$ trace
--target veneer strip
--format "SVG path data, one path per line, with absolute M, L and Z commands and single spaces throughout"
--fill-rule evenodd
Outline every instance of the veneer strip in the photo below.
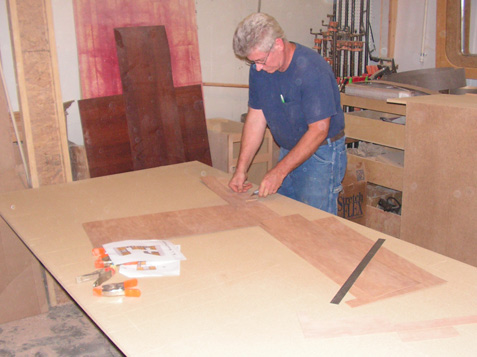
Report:
M 346 336 L 355 336 L 371 334 L 398 332 L 404 341 L 413 341 L 434 338 L 452 337 L 455 333 L 455 330 L 449 329 L 455 326 L 467 324 L 473 324 L 477 323 L 477 315 L 438 318 L 429 320 L 417 321 L 393 322 L 386 318 L 370 317 L 359 317 L 336 319 L 330 320 L 320 319 L 319 315 L 300 312 L 298 316 L 305 338 L 332 338 Z
M 94 247 L 100 247 L 104 244 L 116 241 L 140 239 L 166 239 L 175 237 L 211 233 L 220 231 L 254 226 L 258 226 L 261 220 L 276 217 L 276 213 L 261 204 L 255 204 L 244 206 L 233 206 L 228 204 L 224 205 L 157 213 L 145 215 L 98 221 L 84 223 L 83 226 Z
M 372 246 L 374 242 L 343 224 L 333 217 L 325 218 L 312 222 L 299 215 L 292 215 L 262 221 L 261 226 L 281 242 L 321 271 L 338 284 L 342 285 Z M 356 299 L 347 301 L 348 305 L 354 307 L 389 297 L 399 295 L 445 282 L 445 281 L 427 272 L 386 249 L 380 249 L 349 291 Z

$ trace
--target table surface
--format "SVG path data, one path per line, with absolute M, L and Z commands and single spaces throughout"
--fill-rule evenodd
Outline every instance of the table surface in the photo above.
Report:
M 225 173 L 196 162 L 192 162 L 9 193 L 0 195 L 0 214 L 46 268 L 90 317 L 127 356 L 284 356 L 351 355 L 447 356 L 451 354 L 462 356 L 477 355 L 477 322 L 477 269 L 470 266 L 346 220 L 341 221 L 370 239 L 385 238 L 388 249 L 447 282 L 437 286 L 353 308 L 345 303 L 329 304 L 340 286 L 258 226 L 170 239 L 179 245 L 187 260 L 182 262 L 180 277 L 139 278 L 140 297 L 94 297 L 89 283 L 76 284 L 76 276 L 94 271 L 91 243 L 82 225 L 88 222 L 194 208 L 224 205 L 224 201 L 200 181 L 202 176 L 228 177 Z M 299 214 L 310 220 L 329 217 L 326 213 L 277 194 L 259 201 L 280 215 Z M 347 335 L 343 331 L 350 327 L 362 331 L 357 335 Z M 430 321 L 433 328 L 416 331 L 416 327 Z M 453 318 L 454 327 L 440 323 Z M 338 334 L 323 337 L 323 329 Z M 118 274 L 110 282 L 126 280 Z M 307 321 L 318 329 L 313 331 Z M 426 330 L 433 332 L 424 338 Z

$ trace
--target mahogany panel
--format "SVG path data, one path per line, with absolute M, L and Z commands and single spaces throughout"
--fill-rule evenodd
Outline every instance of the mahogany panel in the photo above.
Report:
M 177 104 L 179 112 L 180 122 L 185 153 L 185 161 L 198 161 L 208 165 L 212 166 L 211 156 L 208 138 L 206 122 L 201 85 L 190 85 L 192 86 L 176 87 L 175 90 Z
M 125 110 L 124 99 L 122 95 L 87 99 L 78 101 L 80 111 L 85 145 L 91 177 L 95 177 L 120 173 L 133 170 L 131 151 Z M 198 161 L 212 166 L 201 89 L 201 85 L 194 85 L 179 88 L 175 88 L 181 128 L 183 139 L 186 161 Z
M 89 169 L 91 177 L 96 177 L 132 171 L 133 169 L 125 111 L 124 99 L 122 95 L 88 99 L 78 101 L 84 139 L 84 143 L 87 156 Z
M 135 27 L 119 28 L 114 30 L 124 97 L 126 105 L 126 114 L 133 164 L 135 170 L 185 162 L 185 156 L 177 104 L 173 82 L 169 48 L 165 26 L 145 26 L 143 27 Z

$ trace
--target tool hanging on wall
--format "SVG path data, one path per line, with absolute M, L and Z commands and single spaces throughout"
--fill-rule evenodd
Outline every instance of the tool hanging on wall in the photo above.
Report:
M 367 48 L 365 45 L 368 41 L 369 35 L 369 18 L 370 0 L 338 0 L 334 0 L 333 5 L 333 14 L 328 14 L 328 24 L 322 19 L 322 25 L 326 30 L 320 29 L 318 33 L 310 29 L 310 34 L 314 35 L 314 47 L 325 59 L 331 66 L 340 83 L 348 79 L 362 76 L 366 74 L 366 67 L 368 63 Z

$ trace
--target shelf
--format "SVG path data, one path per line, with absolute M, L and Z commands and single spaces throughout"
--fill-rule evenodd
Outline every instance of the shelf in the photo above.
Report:
M 378 144 L 399 149 L 404 149 L 405 137 L 405 125 L 388 122 L 381 120 L 380 117 L 390 118 L 395 116 L 388 113 L 368 110 L 364 110 L 349 113 L 345 113 L 345 132 L 347 137 L 350 138 Z

